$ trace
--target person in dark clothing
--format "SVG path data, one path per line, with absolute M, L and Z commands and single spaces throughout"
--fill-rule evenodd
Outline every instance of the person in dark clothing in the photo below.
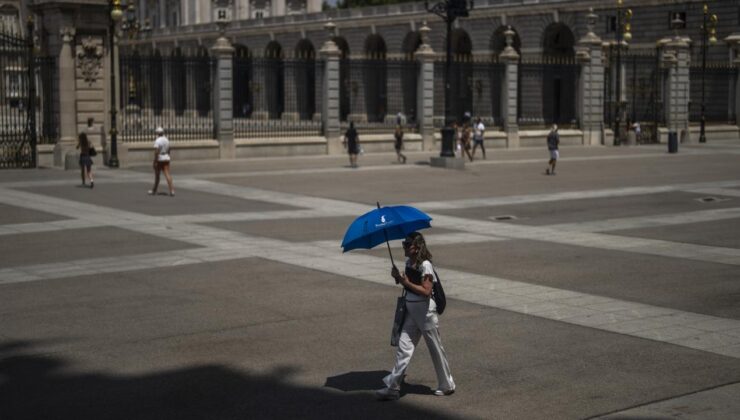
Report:
M 404 132 L 401 124 L 397 125 L 394 133 L 395 141 L 395 150 L 397 154 L 397 160 L 402 163 L 405 164 L 407 160 L 406 156 L 400 151 L 403 149 L 403 140 Z
M 359 143 L 359 137 L 357 132 L 354 126 L 354 122 L 350 122 L 349 128 L 346 132 L 343 141 L 344 147 L 346 148 L 349 155 L 350 163 L 351 168 L 357 168 L 357 156 L 359 152 L 360 148 Z
M 82 186 L 86 186 L 86 176 L 89 181 L 91 190 L 94 186 L 94 183 L 92 171 L 92 160 L 90 156 L 90 152 L 91 146 L 86 134 L 83 132 L 78 135 L 78 142 L 76 148 L 80 150 L 79 163 L 81 171 Z
M 548 168 L 546 168 L 546 175 L 555 175 L 555 169 L 557 161 L 559 157 L 559 140 L 558 127 L 554 123 L 547 138 L 547 144 L 550 155 L 550 159 L 548 163 Z

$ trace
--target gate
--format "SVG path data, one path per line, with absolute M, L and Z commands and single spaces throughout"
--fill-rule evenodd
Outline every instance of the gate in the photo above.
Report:
M 635 123 L 639 123 L 641 130 L 641 136 L 636 140 L 640 143 L 658 143 L 658 128 L 665 124 L 664 115 L 664 83 L 666 79 L 665 70 L 661 68 L 658 54 L 653 50 L 622 52 L 620 59 L 623 68 L 622 87 L 621 95 L 623 99 L 622 114 L 620 133 L 626 133 Z M 604 98 L 604 119 L 605 125 L 614 129 L 616 123 L 617 101 L 616 92 L 617 74 L 616 52 L 612 47 L 608 55 L 608 64 L 605 69 Z
M 36 166 L 36 105 L 37 98 L 35 84 L 35 64 L 32 39 L 25 39 L 15 34 L 0 32 L 0 168 L 32 168 Z

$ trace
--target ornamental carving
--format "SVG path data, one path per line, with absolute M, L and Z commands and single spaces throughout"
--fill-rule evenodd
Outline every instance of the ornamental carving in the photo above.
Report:
M 90 85 L 94 84 L 97 79 L 102 67 L 103 48 L 99 40 L 92 37 L 85 37 L 77 47 L 77 65 L 84 80 Z

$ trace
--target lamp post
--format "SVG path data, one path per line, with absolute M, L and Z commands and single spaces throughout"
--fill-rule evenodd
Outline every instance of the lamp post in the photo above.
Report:
M 442 140 L 441 157 L 455 157 L 454 151 L 455 129 L 451 126 L 456 117 L 451 115 L 451 91 L 450 80 L 452 60 L 452 42 L 451 38 L 452 26 L 455 20 L 459 17 L 467 17 L 474 6 L 473 0 L 445 0 L 433 5 L 430 9 L 428 1 L 424 3 L 427 11 L 436 14 L 444 20 L 446 24 L 446 54 L 445 77 L 445 106 L 444 111 L 445 125 L 441 130 Z
M 701 105 L 700 128 L 700 132 L 699 143 L 706 143 L 705 128 L 705 122 L 706 118 L 705 113 L 705 79 L 706 63 L 707 43 L 713 45 L 717 43 L 716 32 L 716 27 L 718 19 L 716 14 L 709 15 L 709 9 L 706 3 L 703 6 L 702 41 L 702 62 L 701 85 Z
M 119 163 L 117 153 L 117 114 L 116 91 L 116 79 L 115 75 L 117 70 L 115 64 L 115 46 L 116 42 L 115 38 L 115 34 L 117 22 L 121 20 L 123 13 L 120 6 L 120 0 L 110 0 L 110 24 L 109 28 L 110 62 L 110 97 L 111 99 L 110 108 L 111 119 L 109 132 L 111 145 L 108 166 L 112 168 L 119 168 Z
M 616 27 L 616 88 L 616 110 L 614 134 L 614 139 L 613 143 L 615 146 L 621 144 L 620 130 L 621 126 L 621 107 L 622 103 L 621 92 L 622 77 L 621 58 L 621 51 L 624 44 L 625 47 L 632 37 L 631 32 L 631 23 L 632 13 L 631 9 L 623 9 L 623 0 L 617 0 Z

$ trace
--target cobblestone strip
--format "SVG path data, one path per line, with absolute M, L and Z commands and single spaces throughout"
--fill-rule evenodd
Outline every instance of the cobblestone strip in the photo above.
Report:
M 681 213 L 661 214 L 657 215 L 620 218 L 574 223 L 568 223 L 548 225 L 547 227 L 553 229 L 566 231 L 585 232 L 602 232 L 632 229 L 648 228 L 706 222 L 740 218 L 740 208 L 726 208 L 724 209 L 715 209 Z

